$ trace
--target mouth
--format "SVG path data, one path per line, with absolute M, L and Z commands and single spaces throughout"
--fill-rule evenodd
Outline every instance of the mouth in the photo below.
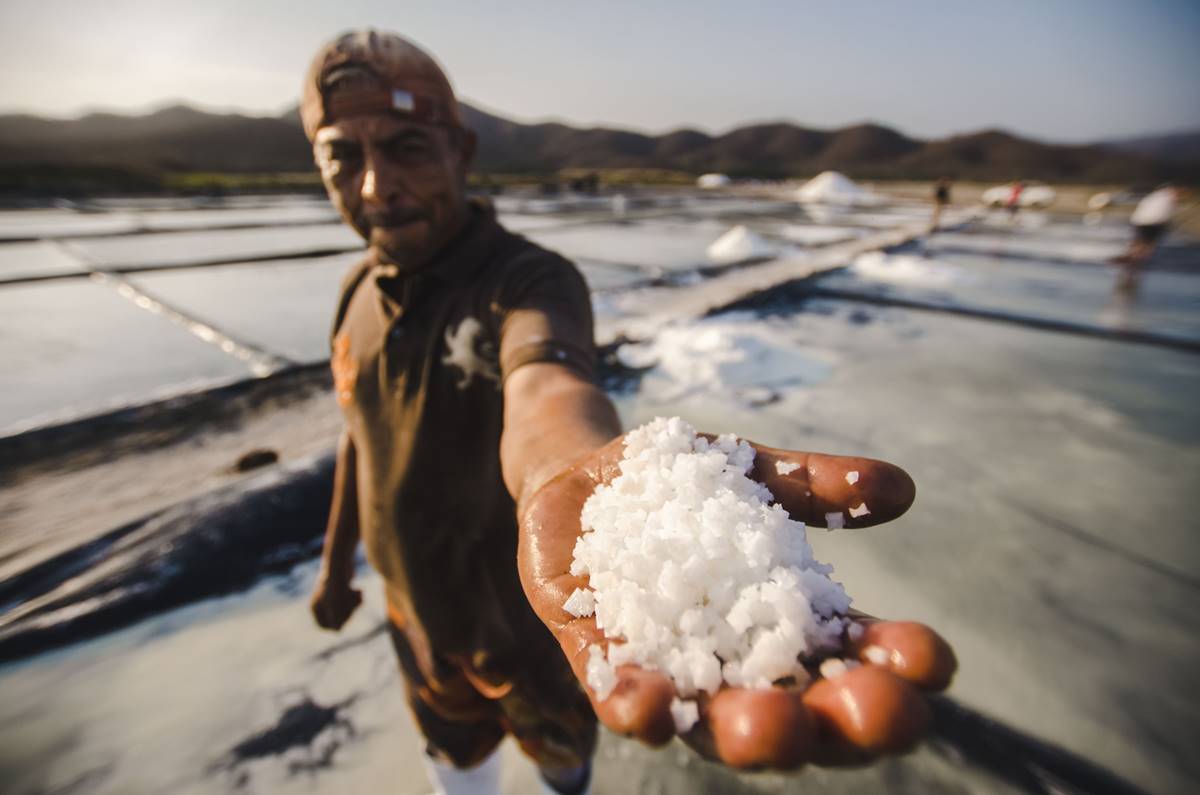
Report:
M 426 220 L 425 216 L 418 214 L 413 214 L 409 215 L 392 215 L 377 217 L 369 217 L 367 221 L 370 228 L 381 230 L 392 230 L 408 227 Z

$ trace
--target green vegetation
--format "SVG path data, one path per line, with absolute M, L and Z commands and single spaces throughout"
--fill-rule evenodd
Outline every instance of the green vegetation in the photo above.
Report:
M 201 194 L 323 191 L 320 176 L 314 171 L 310 172 L 260 173 L 248 173 L 186 172 L 165 174 L 162 178 L 162 187 L 166 192 L 188 194 Z

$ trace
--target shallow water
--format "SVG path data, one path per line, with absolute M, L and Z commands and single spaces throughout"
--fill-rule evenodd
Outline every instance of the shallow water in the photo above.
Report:
M 250 377 L 248 366 L 155 314 L 140 309 L 114 289 L 85 280 L 0 286 L 0 358 L 5 374 L 4 389 L 0 390 L 0 433 L 9 432 L 15 427 L 48 421 L 50 417 L 98 411 L 104 407 L 145 401 L 164 392 L 178 392 L 221 381 Z
M 69 246 L 89 264 L 98 268 L 161 268 L 211 262 L 228 262 L 246 259 L 308 254 L 317 251 L 351 250 L 362 248 L 363 244 L 357 234 L 344 225 L 335 222 L 309 226 L 156 233 L 124 237 L 93 238 L 72 241 Z
M 906 247 L 892 254 L 866 254 L 845 269 L 828 274 L 815 281 L 818 286 L 874 295 L 916 299 L 937 306 L 984 309 L 1005 313 L 1015 318 L 1027 317 L 1070 321 L 1097 328 L 1144 330 L 1186 340 L 1200 340 L 1200 258 L 1197 273 L 1151 270 L 1143 277 L 1139 294 L 1133 301 L 1115 297 L 1112 289 L 1118 275 L 1117 268 L 1104 264 L 1062 265 L 1025 257 L 999 256 L 940 250 L 920 244 Z
M 232 264 L 207 268 L 135 274 L 130 281 L 190 315 L 210 323 L 237 338 L 301 363 L 320 361 L 328 358 L 330 329 L 340 284 L 347 269 L 362 257 L 359 252 L 316 259 L 295 260 L 250 264 Z

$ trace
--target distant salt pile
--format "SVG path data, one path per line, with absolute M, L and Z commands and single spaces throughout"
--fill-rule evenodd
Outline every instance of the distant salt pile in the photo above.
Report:
M 707 173 L 700 176 L 697 180 L 697 186 L 702 189 L 714 189 L 726 187 L 730 185 L 732 181 L 727 175 L 719 173 Z
M 775 246 L 744 225 L 738 225 L 729 230 L 710 245 L 706 252 L 711 261 L 721 264 L 729 264 L 748 260 L 775 257 L 778 252 Z
M 619 474 L 610 484 L 599 486 L 582 508 L 583 533 L 575 546 L 572 575 L 589 575 L 589 589 L 575 589 L 563 607 L 575 616 L 594 615 L 598 626 L 613 642 L 606 656 L 597 645 L 589 649 L 587 681 L 600 699 L 607 698 L 616 682 L 615 666 L 630 663 L 669 674 L 681 698 L 717 691 L 722 684 L 762 689 L 785 677 L 808 681 L 801 661 L 839 648 L 850 600 L 841 585 L 829 579 L 832 567 L 814 560 L 802 523 L 791 520 L 766 487 L 748 477 L 756 454 L 749 444 L 727 434 L 712 442 L 697 436 L 694 427 L 678 418 L 659 418 L 627 434 Z M 672 709 L 679 731 L 686 731 L 696 719 L 695 703 L 677 700 Z
M 810 180 L 796 192 L 796 199 L 802 203 L 823 204 L 849 206 L 874 206 L 884 203 L 884 199 L 876 194 L 860 186 L 840 173 L 833 171 L 826 171 Z

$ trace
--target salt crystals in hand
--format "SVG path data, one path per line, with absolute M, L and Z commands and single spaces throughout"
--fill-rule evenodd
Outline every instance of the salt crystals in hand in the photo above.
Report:
M 594 615 L 598 626 L 611 641 L 606 655 L 597 645 L 590 646 L 586 680 L 599 699 L 606 699 L 617 682 L 615 667 L 629 663 L 668 674 L 681 698 L 715 692 L 723 685 L 763 689 L 788 676 L 804 683 L 809 677 L 801 662 L 840 650 L 842 633 L 851 622 L 844 617 L 851 603 L 842 586 L 828 577 L 833 567 L 814 560 L 803 524 L 790 519 L 765 486 L 748 477 L 756 454 L 750 445 L 729 434 L 708 442 L 680 418 L 659 418 L 627 434 L 619 476 L 597 488 L 584 505 L 571 574 L 589 577 L 589 588 L 575 590 L 563 607 L 574 616 Z M 679 732 L 691 727 L 697 717 L 694 701 L 675 701 L 671 709 Z

